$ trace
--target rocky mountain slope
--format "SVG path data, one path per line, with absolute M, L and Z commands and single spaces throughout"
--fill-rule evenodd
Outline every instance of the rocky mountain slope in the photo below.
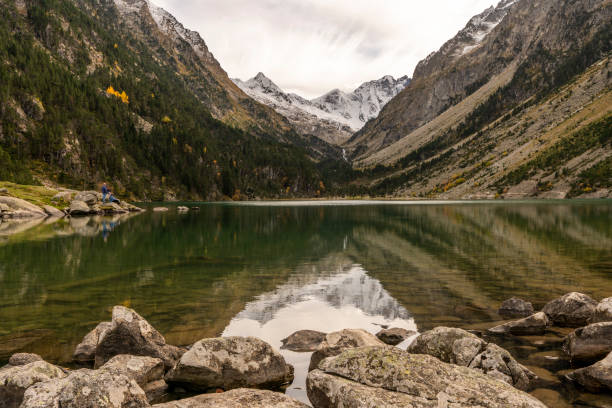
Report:
M 445 198 L 491 197 L 557 197 L 612 194 L 610 132 L 610 95 L 611 77 L 609 65 L 612 36 L 612 3 L 604 0 L 575 1 L 563 0 L 506 0 L 470 20 L 465 29 L 417 66 L 410 85 L 384 107 L 380 114 L 347 142 L 356 167 L 365 169 L 363 182 L 369 192 L 402 196 L 425 196 Z
M 349 139 L 352 134 L 362 128 L 368 120 L 375 118 L 387 102 L 397 95 L 410 83 L 410 79 L 406 76 L 396 79 L 391 76 L 386 76 L 377 80 L 366 82 L 349 94 L 336 89 L 316 99 L 308 100 L 294 93 L 286 93 L 261 72 L 246 82 L 239 79 L 232 79 L 243 91 L 256 100 L 271 107 L 284 116 L 296 127 L 300 133 L 314 135 L 330 143 L 338 145 Z
M 104 180 L 112 184 L 116 193 L 147 199 L 250 197 L 260 196 L 275 197 L 310 196 L 323 193 L 328 183 L 315 163 L 330 146 L 320 141 L 312 147 L 308 139 L 297 134 L 287 120 L 272 109 L 248 97 L 228 77 L 198 34 L 186 29 L 169 14 L 145 0 L 49 0 L 38 2 L 2 0 L 0 5 L 0 97 L 0 179 L 24 183 L 40 182 L 89 189 Z

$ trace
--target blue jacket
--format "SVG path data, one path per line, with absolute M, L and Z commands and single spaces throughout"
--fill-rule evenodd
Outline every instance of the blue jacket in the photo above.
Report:
M 104 186 L 103 184 L 102 189 L 102 194 L 108 194 L 108 190 L 109 191 L 107 187 L 108 186 Z

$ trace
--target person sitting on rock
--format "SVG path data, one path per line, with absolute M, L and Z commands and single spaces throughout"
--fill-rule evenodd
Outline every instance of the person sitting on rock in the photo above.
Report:
M 114 197 L 112 192 L 110 191 L 108 191 L 109 198 L 109 202 L 111 203 L 115 203 L 120 204 L 120 200 L 119 200 L 115 197 Z
M 102 186 L 102 202 L 105 203 L 107 195 L 109 195 L 109 190 L 106 183 L 104 182 Z

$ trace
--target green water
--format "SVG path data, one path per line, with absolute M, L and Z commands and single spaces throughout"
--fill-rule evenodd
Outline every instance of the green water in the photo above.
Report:
M 16 351 L 33 351 L 56 363 L 69 364 L 75 345 L 96 323 L 110 319 L 111 306 L 121 304 L 134 308 L 163 333 L 170 344 L 187 345 L 202 338 L 222 335 L 257 335 L 280 348 L 280 339 L 299 329 L 333 330 L 357 326 L 375 332 L 381 323 L 423 330 L 442 325 L 483 330 L 501 320 L 496 312 L 501 301 L 516 295 L 532 302 L 537 309 L 550 300 L 569 291 L 582 291 L 597 299 L 612 296 L 612 201 L 573 202 L 392 204 L 364 205 L 260 203 L 256 205 L 200 204 L 200 211 L 178 214 L 173 206 L 168 213 L 147 213 L 115 219 L 93 218 L 0 225 L 0 364 Z M 544 336 L 497 341 L 551 384 L 533 393 L 552 407 L 611 405 L 610 397 L 588 395 L 560 382 L 556 376 L 571 367 L 558 349 L 567 330 L 555 330 Z M 304 400 L 303 367 L 309 355 L 283 352 L 296 367 L 296 381 L 287 393 Z

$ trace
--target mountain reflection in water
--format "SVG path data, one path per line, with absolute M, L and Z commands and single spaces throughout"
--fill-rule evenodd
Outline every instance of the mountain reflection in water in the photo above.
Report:
M 348 328 L 360 328 L 375 334 L 383 327 L 398 327 L 416 331 L 416 325 L 409 312 L 403 307 L 385 290 L 379 281 L 368 276 L 365 270 L 358 265 L 344 265 L 328 276 L 318 278 L 315 282 L 300 285 L 300 282 L 287 282 L 271 292 L 260 295 L 233 318 L 223 332 L 222 336 L 252 336 L 260 338 L 269 343 L 275 348 L 280 349 L 282 339 L 299 330 L 314 330 L 327 333 Z M 305 384 L 311 353 L 298 353 L 287 350 L 280 350 L 287 361 L 295 367 L 295 380 L 288 389 L 287 394 L 304 402 L 309 402 L 304 392 Z

